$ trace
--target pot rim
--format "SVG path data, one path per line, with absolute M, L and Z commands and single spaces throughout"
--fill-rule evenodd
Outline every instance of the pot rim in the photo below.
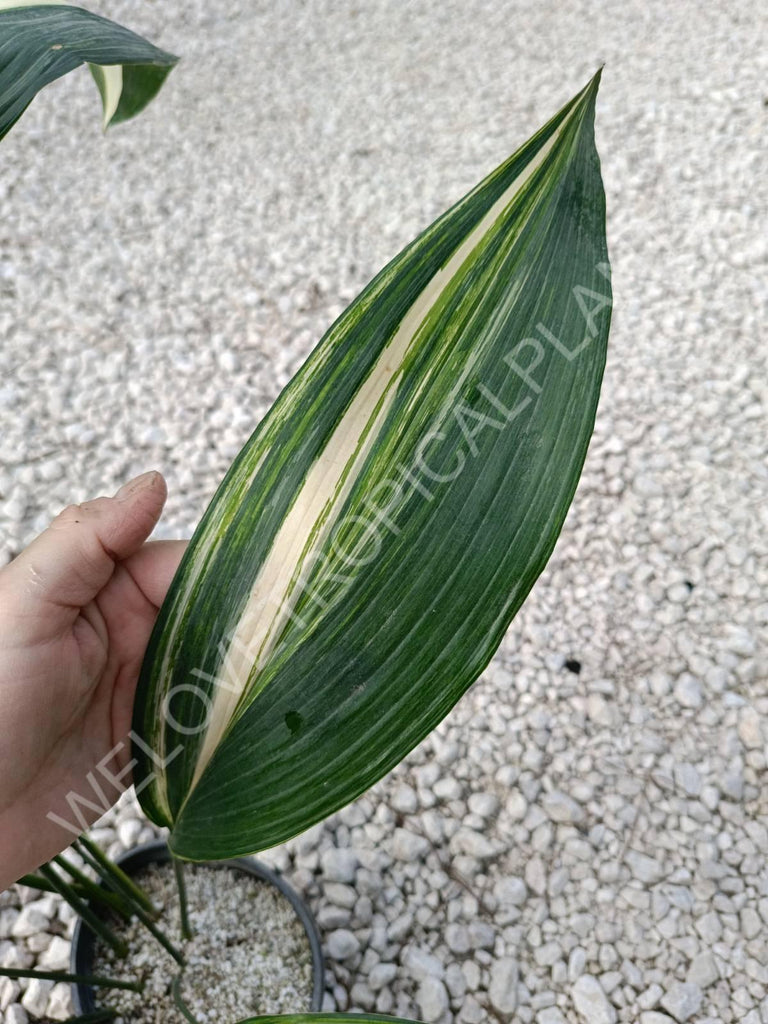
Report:
M 226 860 L 203 862 L 199 866 L 215 869 L 233 868 L 256 877 L 278 889 L 289 901 L 303 926 L 310 946 L 313 966 L 313 980 L 311 1002 L 307 1012 L 321 1011 L 324 989 L 324 961 L 321 941 L 317 924 L 307 904 L 291 885 L 271 868 L 252 857 L 240 857 Z M 131 876 L 148 865 L 169 863 L 172 858 L 166 842 L 158 839 L 126 851 L 113 861 Z M 95 936 L 88 926 L 78 916 L 72 938 L 70 969 L 75 974 L 91 974 Z M 71 983 L 71 990 L 76 1015 L 92 1012 L 96 1009 L 94 989 L 90 986 L 82 983 Z

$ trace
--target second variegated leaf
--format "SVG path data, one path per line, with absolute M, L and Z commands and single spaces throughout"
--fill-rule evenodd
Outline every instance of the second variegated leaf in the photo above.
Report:
M 101 95 L 104 127 L 129 119 L 141 111 L 157 93 L 178 59 L 122 26 L 80 8 L 45 0 L 0 0 L 0 140 L 10 130 L 39 91 L 47 85 L 85 63 L 89 65 Z

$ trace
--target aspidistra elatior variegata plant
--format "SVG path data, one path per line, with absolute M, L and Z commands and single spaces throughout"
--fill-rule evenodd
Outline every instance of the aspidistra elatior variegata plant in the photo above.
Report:
M 390 770 L 444 717 L 487 664 L 554 547 L 577 484 L 593 426 L 606 353 L 611 304 L 604 196 L 592 129 L 599 75 L 508 160 L 418 237 L 375 278 L 330 329 L 237 457 L 199 525 L 160 613 L 142 669 L 135 714 L 135 778 L 143 806 L 153 821 L 170 826 L 170 847 L 181 858 L 210 859 L 257 851 L 286 840 L 350 801 Z

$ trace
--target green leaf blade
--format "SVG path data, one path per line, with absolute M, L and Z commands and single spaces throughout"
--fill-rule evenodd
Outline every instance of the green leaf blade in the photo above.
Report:
M 85 63 L 90 65 L 100 91 L 105 112 L 105 125 L 135 116 L 154 97 L 178 58 L 160 49 L 122 26 L 77 7 L 47 3 L 25 4 L 0 0 L 0 140 L 4 137 L 39 91 L 47 85 Z M 119 84 L 115 75 L 108 81 L 105 70 L 120 68 Z
M 487 664 L 553 549 L 576 486 L 592 429 L 606 352 L 611 300 L 604 226 L 604 198 L 592 128 L 597 78 L 519 151 L 424 233 L 382 272 L 334 325 L 238 457 L 195 534 L 156 626 L 142 673 L 134 728 L 156 759 L 138 747 L 140 796 L 150 816 L 172 826 L 171 847 L 181 857 L 197 860 L 256 851 L 289 838 L 354 798 L 400 761 L 450 710 Z

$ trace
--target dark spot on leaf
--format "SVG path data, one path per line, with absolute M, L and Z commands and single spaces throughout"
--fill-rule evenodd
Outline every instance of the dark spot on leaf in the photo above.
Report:
M 694 584 L 693 582 L 689 580 L 685 580 L 684 585 L 688 590 L 690 593 L 694 588 Z
M 566 669 L 573 673 L 578 675 L 581 670 L 581 662 L 576 659 L 567 659 L 564 664 Z
M 292 736 L 296 736 L 301 730 L 303 726 L 303 718 L 301 714 L 295 711 L 290 711 L 285 716 L 285 723 L 289 730 Z

